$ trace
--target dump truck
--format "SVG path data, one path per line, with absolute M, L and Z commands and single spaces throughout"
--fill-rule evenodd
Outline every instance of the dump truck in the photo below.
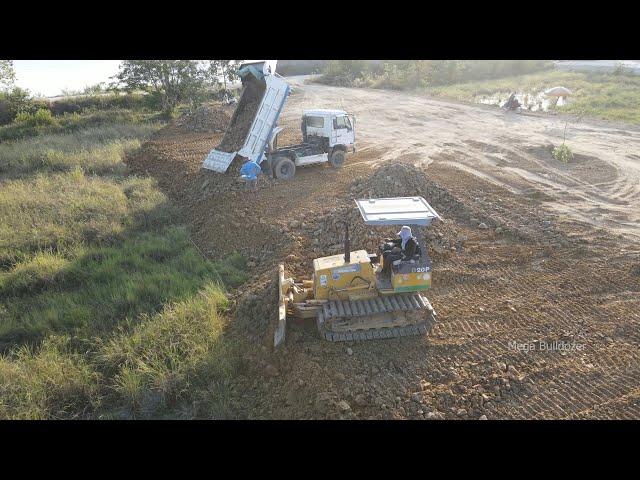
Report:
M 243 84 L 241 96 L 221 143 L 207 155 L 203 163 L 203 168 L 224 173 L 237 155 L 260 165 L 264 173 L 280 179 L 291 179 L 295 174 L 296 168 L 301 166 L 327 162 L 338 168 L 344 164 L 348 152 L 355 152 L 355 118 L 343 110 L 333 109 L 322 109 L 304 110 L 301 125 L 303 140 L 300 144 L 278 147 L 278 134 L 284 129 L 278 126 L 278 121 L 287 98 L 291 92 L 291 86 L 275 72 L 275 63 L 263 62 L 244 62 L 236 72 Z
M 390 270 L 384 268 L 384 257 L 381 251 L 372 255 L 363 250 L 351 251 L 348 224 L 345 224 L 344 253 L 314 259 L 312 278 L 297 282 L 292 278 L 286 278 L 284 265 L 279 265 L 278 276 L 278 317 L 274 338 L 274 348 L 280 346 L 285 340 L 287 318 L 314 319 L 321 337 L 330 341 L 356 341 L 427 334 L 436 322 L 436 313 L 424 293 L 431 288 L 431 263 L 421 230 L 442 219 L 423 197 L 395 197 L 391 198 L 355 199 L 356 204 L 365 224 L 372 226 L 410 226 L 418 244 L 415 255 L 409 259 L 393 260 Z

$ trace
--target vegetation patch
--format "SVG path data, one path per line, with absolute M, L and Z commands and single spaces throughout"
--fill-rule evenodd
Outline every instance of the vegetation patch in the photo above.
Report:
M 584 116 L 635 123 L 640 123 L 640 76 L 629 74 L 611 74 L 553 71 L 525 75 L 506 77 L 502 79 L 465 83 L 429 88 L 424 91 L 431 95 L 446 97 L 464 101 L 475 101 L 478 97 L 502 94 L 507 95 L 513 92 L 526 92 L 537 93 L 556 86 L 563 86 L 573 91 L 566 104 L 555 106 L 551 105 L 552 110 Z
M 20 114 L 13 123 L 0 128 L 0 332 L 0 418 L 27 419 L 74 418 L 148 418 L 162 416 L 229 416 L 225 386 L 236 363 L 232 345 L 222 342 L 227 286 L 238 286 L 248 279 L 245 259 L 238 254 L 214 263 L 202 258 L 193 245 L 185 228 L 179 224 L 177 212 L 153 179 L 130 176 L 124 160 L 160 125 L 133 111 L 110 111 L 66 114 L 55 118 L 39 112 Z
M 557 160 L 563 163 L 567 163 L 573 159 L 573 153 L 569 147 L 565 144 L 555 147 L 552 153 L 553 157 Z

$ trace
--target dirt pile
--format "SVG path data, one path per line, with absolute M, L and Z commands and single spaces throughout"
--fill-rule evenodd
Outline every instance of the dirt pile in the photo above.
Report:
M 454 217 L 461 220 L 467 220 L 470 214 L 468 208 L 451 194 L 449 190 L 430 179 L 428 168 L 418 167 L 410 162 L 396 162 L 378 168 L 371 177 L 358 179 L 352 184 L 351 191 L 355 198 L 381 198 L 401 196 L 422 196 L 443 217 L 450 218 Z
M 258 345 L 263 345 L 271 347 L 270 334 L 275 324 L 274 320 L 278 318 L 276 273 L 268 272 L 253 280 L 247 291 L 239 294 L 236 304 L 234 328 L 239 329 L 243 335 Z
M 221 133 L 225 131 L 230 121 L 230 116 L 220 105 L 202 105 L 192 112 L 188 112 L 184 114 L 176 120 L 175 125 L 182 130 L 190 132 L 198 132 Z
M 468 209 L 447 190 L 429 179 L 425 174 L 425 170 L 408 163 L 400 162 L 378 168 L 370 177 L 355 179 L 351 186 L 350 191 L 352 198 L 381 198 L 401 196 L 423 196 L 445 220 L 424 230 L 427 242 L 439 253 L 454 248 L 461 242 L 455 226 L 449 219 L 454 218 L 467 220 L 470 216 Z M 343 249 L 345 222 L 349 222 L 351 249 L 364 249 L 370 252 L 375 252 L 384 237 L 395 237 L 399 227 L 395 226 L 385 227 L 371 227 L 364 224 L 355 203 L 350 202 L 346 205 L 331 210 L 314 224 L 312 234 L 314 250 L 325 255 L 340 253 Z
M 232 152 L 237 151 L 242 148 L 265 91 L 265 84 L 250 76 L 245 83 L 243 92 L 225 135 L 217 149 L 226 152 Z

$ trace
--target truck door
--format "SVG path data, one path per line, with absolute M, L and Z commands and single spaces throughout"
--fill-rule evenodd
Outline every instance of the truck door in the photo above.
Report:
M 353 127 L 349 118 L 345 115 L 340 115 L 333 118 L 333 130 L 332 135 L 333 145 L 350 145 L 354 143 Z

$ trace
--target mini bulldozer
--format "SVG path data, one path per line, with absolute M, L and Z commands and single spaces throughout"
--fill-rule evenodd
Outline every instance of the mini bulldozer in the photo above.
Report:
M 383 269 L 384 257 L 381 250 L 378 254 L 370 254 L 364 250 L 350 251 L 348 224 L 345 224 L 345 253 L 313 259 L 313 275 L 311 279 L 298 282 L 284 276 L 284 265 L 279 265 L 278 282 L 279 319 L 274 336 L 274 344 L 276 348 L 284 342 L 287 318 L 315 319 L 319 333 L 325 339 L 331 341 L 354 341 L 409 336 L 429 333 L 436 320 L 436 313 L 424 293 L 431 287 L 431 266 L 421 229 L 441 219 L 423 197 L 398 197 L 391 198 L 355 200 L 365 224 L 373 226 L 405 225 L 413 227 L 412 232 L 419 244 L 413 259 L 395 259 L 390 268 Z

